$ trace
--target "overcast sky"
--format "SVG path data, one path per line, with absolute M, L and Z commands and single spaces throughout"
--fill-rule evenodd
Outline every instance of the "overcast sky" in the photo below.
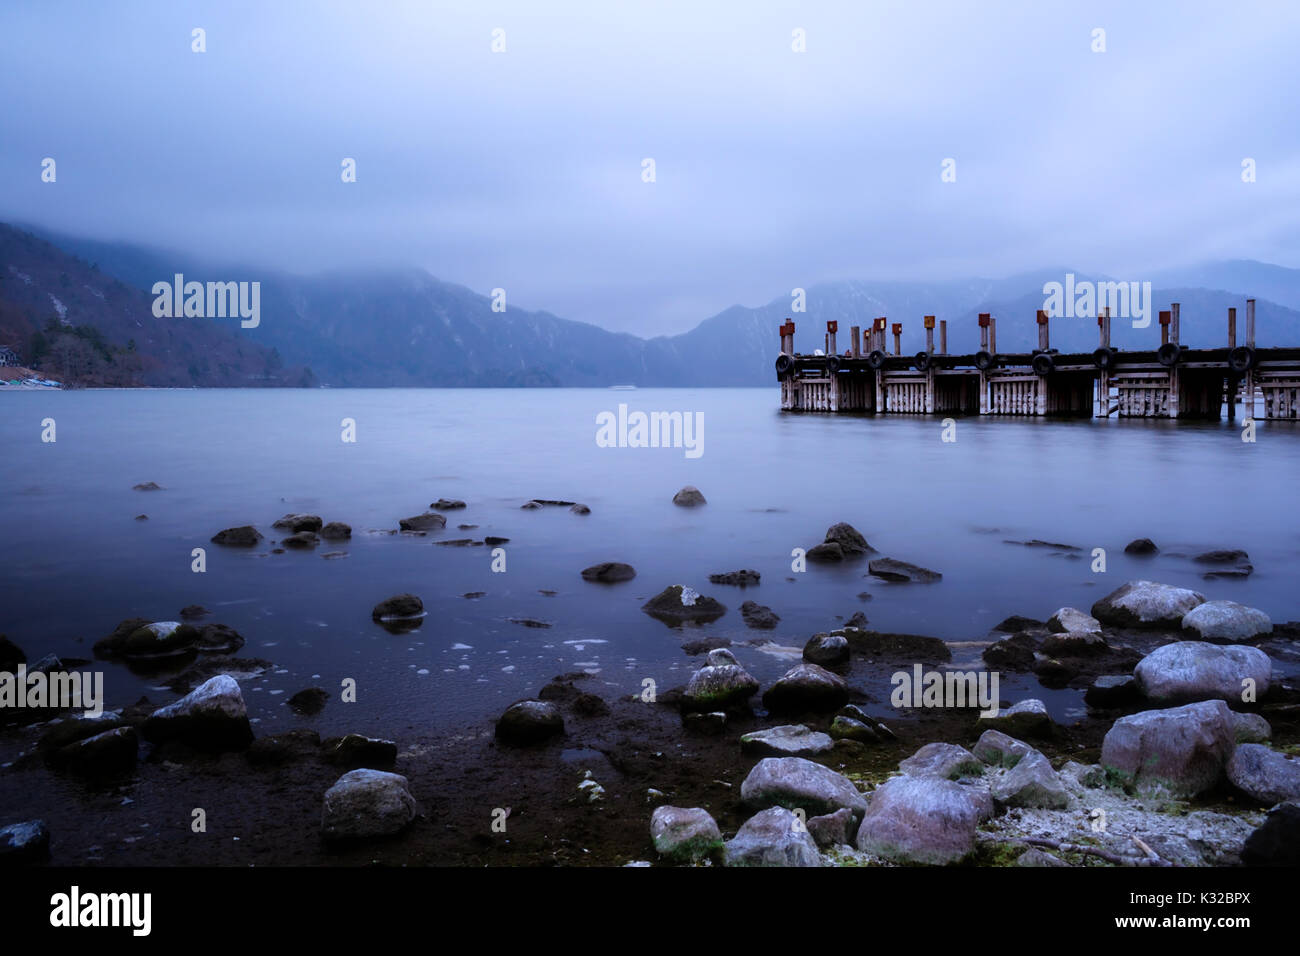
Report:
M 339 266 L 416 265 L 481 292 L 505 287 L 509 303 L 645 335 L 683 331 L 733 303 L 756 305 L 827 279 L 996 277 L 1058 264 L 1140 280 L 1142 270 L 1239 256 L 1300 267 L 1300 3 L 942 2 L 695 0 L 464 2 L 57 2 L 3 0 L 0 20 L 0 218 L 96 238 L 127 240 L 307 273 Z M 43 158 L 56 159 L 57 183 L 40 182 Z M 340 182 L 343 158 L 356 159 L 357 183 Z M 191 52 L 193 28 L 206 30 L 206 53 Z M 1257 182 L 1241 182 L 1245 157 L 1256 160 Z M 956 182 L 941 182 L 943 160 L 955 159 Z M 504 30 L 505 53 L 492 53 L 493 29 Z M 643 182 L 643 159 L 654 159 L 656 182 Z M 806 53 L 792 51 L 794 30 L 805 30 Z M 1093 52 L 1095 28 L 1105 29 L 1105 52 Z

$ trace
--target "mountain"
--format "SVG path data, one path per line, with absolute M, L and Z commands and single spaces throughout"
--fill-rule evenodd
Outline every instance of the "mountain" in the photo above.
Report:
M 644 339 L 508 304 L 506 312 L 493 311 L 491 298 L 413 268 L 381 271 L 338 271 L 307 277 L 208 262 L 164 251 L 46 234 L 47 239 L 142 293 L 182 272 L 187 281 L 258 281 L 261 285 L 261 323 L 247 330 L 228 320 L 204 320 L 237 341 L 311 368 L 319 382 L 335 386 L 601 386 L 624 383 L 645 386 L 764 386 L 774 382 L 773 362 L 779 346 L 777 327 L 788 318 L 796 320 L 796 350 L 807 353 L 823 347 L 826 320 L 839 321 L 838 349 L 848 348 L 851 325 L 867 328 L 878 315 L 903 324 L 902 351 L 912 355 L 924 348 L 923 314 L 947 320 L 949 352 L 968 353 L 978 349 L 977 314 L 988 311 L 998 318 L 998 351 L 1027 351 L 1037 345 L 1036 311 L 1044 306 L 1043 286 L 1073 273 L 1078 281 L 1106 281 L 1108 277 L 1063 268 L 1046 268 L 999 279 L 976 278 L 929 282 L 839 280 L 807 288 L 804 312 L 794 313 L 788 295 L 756 307 L 732 306 L 683 334 Z M 1241 259 L 1153 275 L 1151 326 L 1139 330 L 1120 317 L 1112 322 L 1112 344 L 1124 349 L 1153 348 L 1161 341 L 1155 313 L 1179 301 L 1183 344 L 1209 347 L 1226 343 L 1226 308 L 1238 308 L 1238 341 L 1244 341 L 1246 296 L 1257 297 L 1257 340 L 1260 345 L 1300 345 L 1300 271 Z M 1062 351 L 1091 351 L 1098 345 L 1096 319 L 1057 317 L 1050 323 L 1051 345 Z
M 39 237 L 0 223 L 0 344 L 14 348 L 26 366 L 38 368 L 48 376 L 71 384 L 107 386 L 167 386 L 302 385 L 315 383 L 311 371 L 296 363 L 286 368 L 279 353 L 241 336 L 237 320 L 223 320 L 225 324 L 201 318 L 155 318 L 152 296 Z

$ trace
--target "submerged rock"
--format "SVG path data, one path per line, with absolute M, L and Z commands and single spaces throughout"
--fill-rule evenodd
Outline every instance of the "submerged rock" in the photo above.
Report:
M 327 540 L 337 540 L 350 539 L 352 532 L 351 526 L 345 523 L 335 521 L 324 525 L 319 532 L 320 536 Z
M 1127 554 L 1143 556 L 1156 554 L 1160 550 L 1150 538 L 1138 538 L 1130 542 L 1125 546 L 1124 550 Z
M 605 562 L 588 567 L 582 570 L 581 575 L 585 580 L 603 583 L 614 583 L 633 579 L 636 575 L 635 569 L 629 564 L 618 562 Z
M 842 547 L 838 542 L 824 542 L 807 550 L 805 556 L 807 560 L 815 562 L 825 563 L 842 562 L 845 557 Z
M 378 603 L 372 610 L 372 621 L 396 620 L 414 618 L 420 616 L 424 610 L 422 600 L 417 596 L 407 593 L 396 595 Z
M 740 796 L 745 805 L 757 809 L 770 807 L 801 808 L 809 815 L 826 814 L 845 806 L 858 818 L 865 810 L 868 802 L 847 778 L 824 766 L 800 757 L 768 757 L 759 761 L 742 782 Z
M 724 864 L 729 867 L 816 867 L 822 865 L 816 844 L 800 817 L 789 810 L 779 807 L 772 807 L 757 814 L 740 827 L 734 838 L 724 844 Z
M 1222 777 L 1224 765 L 1235 749 L 1234 728 L 1231 713 L 1222 701 L 1214 700 L 1161 710 L 1146 711 L 1121 718 L 1110 728 L 1103 741 L 1100 764 L 1117 780 L 1142 792 L 1165 792 L 1175 797 L 1191 797 L 1216 785 Z
M 859 827 L 856 840 L 858 849 L 896 862 L 944 865 L 959 862 L 974 849 L 978 824 L 992 816 L 993 804 L 988 792 L 935 777 L 902 776 L 888 780 L 874 791 L 870 805 Z
M 1263 696 L 1270 687 L 1272 663 L 1267 654 L 1255 647 L 1232 645 L 1226 646 L 1197 641 L 1181 641 L 1159 647 L 1140 661 L 1134 671 L 1138 686 L 1145 697 L 1157 703 L 1174 704 L 1213 699 L 1218 699 L 1233 703 L 1242 702 L 1246 681 L 1252 681 L 1256 698 Z
M 464 509 L 467 505 L 464 501 L 456 499 L 439 498 L 438 500 L 430 504 L 429 508 L 433 511 L 440 511 Z
M 942 579 L 941 573 L 899 560 L 888 557 L 873 559 L 869 563 L 869 572 L 873 575 L 889 581 L 898 582 L 933 582 Z
M 162 490 L 163 487 L 152 481 L 146 481 L 148 482 L 139 483 L 133 486 L 133 490 L 142 491 L 151 491 Z
M 1253 640 L 1273 632 L 1272 619 L 1263 611 L 1233 601 L 1208 601 L 1192 609 L 1182 618 L 1181 628 L 1190 635 L 1204 641 L 1221 642 L 1244 642 Z
M 780 617 L 768 607 L 758 604 L 751 600 L 743 602 L 740 609 L 743 620 L 748 627 L 756 629 L 774 629 L 780 621 Z
M 875 549 L 870 546 L 864 536 L 851 525 L 841 521 L 831 526 L 827 531 L 823 542 L 838 544 L 844 557 L 850 557 L 875 552 Z
M 322 834 L 328 840 L 344 840 L 391 835 L 405 829 L 418 814 L 418 805 L 410 792 L 407 778 L 397 774 L 369 769 L 357 769 L 344 774 L 325 792 L 322 816 Z
M 581 503 L 575 503 L 569 509 L 571 513 L 582 515 L 590 514 L 591 510 L 589 506 Z
M 681 585 L 671 585 L 641 606 L 644 612 L 670 625 L 677 625 L 688 621 L 703 622 L 713 621 L 725 614 L 727 608 L 712 597 L 704 596 L 692 589 Z
M 211 538 L 211 542 L 221 545 L 236 547 L 252 547 L 262 540 L 262 535 L 252 526 L 247 525 L 224 529 Z
M 140 728 L 145 739 L 154 742 L 178 740 L 198 749 L 219 751 L 244 749 L 252 742 L 253 735 L 245 704 L 237 681 L 228 675 L 220 674 L 206 681 L 182 699 L 155 711 Z
M 1204 595 L 1188 589 L 1142 580 L 1128 582 L 1095 603 L 1091 609 L 1092 616 L 1105 625 L 1157 628 L 1177 628 L 1186 614 L 1195 607 L 1206 602 Z
M 559 711 L 552 703 L 536 700 L 524 700 L 511 705 L 496 722 L 495 737 L 505 743 L 517 746 L 527 746 L 541 742 L 564 733 L 564 721 Z
M 723 844 L 721 833 L 715 820 L 706 810 L 698 808 L 682 808 L 664 805 L 656 808 L 651 817 L 651 835 L 656 849 L 662 856 L 675 863 L 693 863 L 708 857 L 721 849 Z
M 679 490 L 674 496 L 672 500 L 675 505 L 686 507 L 694 507 L 706 504 L 706 500 L 700 491 L 693 486 L 688 485 Z
M 316 515 L 291 513 L 284 516 L 273 523 L 273 527 L 277 529 L 288 530 L 294 533 L 307 531 L 316 532 L 322 530 L 322 519 Z
M 761 576 L 758 572 L 751 569 L 743 569 L 737 571 L 713 574 L 708 575 L 710 583 L 721 585 L 744 587 L 755 586 L 760 583 Z
M 804 662 L 792 668 L 763 694 L 763 704 L 773 713 L 827 712 L 836 710 L 848 702 L 848 687 L 844 680 L 837 675 L 815 664 Z
M 295 533 L 285 537 L 281 541 L 281 545 L 287 548 L 300 549 L 305 549 L 314 548 L 319 545 L 320 539 L 314 532 L 306 531 Z
M 433 513 L 427 513 L 399 519 L 399 530 L 404 531 L 416 531 L 439 530 L 446 527 L 446 519 L 444 515 Z

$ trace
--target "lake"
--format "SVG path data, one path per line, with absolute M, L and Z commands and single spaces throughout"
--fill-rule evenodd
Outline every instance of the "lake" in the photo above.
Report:
M 200 603 L 248 639 L 239 656 L 267 658 L 277 666 L 243 687 L 259 735 L 295 725 L 285 700 L 299 689 L 357 680 L 357 704 L 327 707 L 314 728 L 391 735 L 396 724 L 430 730 L 486 719 L 560 673 L 592 669 L 609 692 L 681 685 L 699 662 L 679 646 L 686 638 L 715 635 L 795 647 L 860 610 L 874 629 L 934 635 L 954 643 L 954 664 L 974 664 L 991 627 L 1011 613 L 1044 619 L 1063 604 L 1084 608 L 1128 579 L 1146 577 L 1263 608 L 1277 622 L 1300 618 L 1293 571 L 1300 553 L 1300 525 L 1292 517 L 1300 450 L 1297 426 L 1261 422 L 1253 445 L 1230 423 L 959 419 L 954 442 L 944 442 L 939 418 L 783 415 L 776 386 L 767 389 L 515 390 L 233 390 L 13 391 L 0 396 L 0 519 L 8 532 L 0 566 L 0 628 L 34 660 L 48 652 L 90 658 L 90 645 L 126 617 L 177 620 L 180 607 Z M 792 549 L 812 547 L 838 520 L 852 523 L 881 553 L 943 572 L 941 583 L 896 585 L 866 575 L 865 561 L 792 571 Z M 681 448 L 599 447 L 597 416 L 628 410 L 703 416 L 698 458 Z M 639 610 L 646 599 L 679 582 L 727 604 L 727 615 L 704 627 L 673 630 Z M 272 522 L 286 512 L 308 512 L 353 526 L 352 540 L 274 555 Z M 376 602 L 406 590 L 422 597 L 428 614 L 420 629 L 391 635 L 370 620 Z M 1245 580 L 1204 581 L 1190 554 L 1221 546 L 1248 550 L 1256 571 Z M 154 679 L 105 662 L 107 706 L 173 697 Z M 463 499 L 469 507 L 448 512 L 448 528 L 423 537 L 388 533 L 440 497 Z M 765 685 L 794 663 L 788 656 L 742 645 L 736 655 Z M 582 581 L 580 569 L 602 561 L 625 561 L 637 568 L 636 580 L 612 586 Z M 208 541 L 219 529 L 253 523 L 268 538 L 253 550 L 223 548 Z M 746 598 L 771 607 L 782 619 L 774 632 L 747 629 L 738 610 Z M 494 571 L 489 547 L 437 547 L 437 540 L 506 536 L 504 572 Z M 763 583 L 747 590 L 709 584 L 710 572 L 759 570 Z M 584 502 L 592 513 L 519 508 L 533 497 Z M 1140 535 L 1154 539 L 1163 551 L 1149 560 L 1124 555 L 1124 544 Z M 709 504 L 692 510 L 672 505 L 673 493 L 686 484 L 700 488 Z M 1084 549 L 1073 555 L 1006 541 L 1058 541 Z M 193 548 L 206 548 L 206 572 L 191 571 Z M 1094 573 L 1092 549 L 1105 548 L 1106 572 Z M 56 442 L 40 440 L 46 418 L 56 421 Z M 355 442 L 343 442 L 343 419 L 355 420 Z M 1058 716 L 1075 701 L 1057 696 L 1049 702 Z M 552 627 L 525 627 L 510 619 L 533 618 Z M 888 685 L 867 690 L 887 702 Z M 132 490 L 150 480 L 162 491 Z

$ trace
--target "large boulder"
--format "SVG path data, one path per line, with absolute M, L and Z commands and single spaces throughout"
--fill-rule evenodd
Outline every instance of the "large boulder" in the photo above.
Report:
M 812 636 L 803 648 L 803 657 L 805 661 L 823 667 L 831 667 L 848 663 L 850 651 L 847 639 L 841 634 L 818 633 Z
M 764 693 L 762 699 L 765 706 L 774 713 L 831 712 L 841 707 L 848 702 L 848 687 L 845 681 L 837 675 L 815 664 L 804 662 L 792 668 Z
M 974 850 L 978 824 L 992 816 L 993 804 L 987 791 L 935 777 L 900 776 L 888 780 L 875 790 L 857 833 L 857 849 L 895 862 L 943 865 L 959 862 Z
M 643 611 L 656 619 L 673 626 L 688 622 L 707 623 L 721 617 L 726 611 L 726 607 L 712 597 L 701 595 L 693 589 L 682 585 L 671 585 L 641 606 Z
M 1181 627 L 1191 637 L 1205 641 L 1230 643 L 1252 641 L 1272 632 L 1273 626 L 1269 615 L 1261 610 L 1230 601 L 1208 601 L 1192 609 L 1182 618 Z
M 1159 551 L 1158 547 L 1150 538 L 1138 538 L 1128 543 L 1124 549 L 1125 553 L 1133 555 L 1144 556 L 1153 555 Z
M 1257 648 L 1249 646 L 1223 646 L 1200 641 L 1180 641 L 1160 647 L 1143 658 L 1136 667 L 1134 673 L 1140 691 L 1149 700 L 1165 704 L 1175 704 L 1203 700 L 1218 699 L 1230 702 L 1242 702 L 1245 681 L 1252 681 L 1256 699 L 1266 693 L 1270 684 L 1272 663 L 1267 654 Z
M 1258 743 L 1245 743 L 1237 746 L 1225 767 L 1227 778 L 1232 785 L 1253 799 L 1267 806 L 1287 801 L 1300 800 L 1300 759 L 1294 759 Z
M 972 751 L 973 755 L 986 764 L 1010 769 L 1035 750 L 1027 744 L 996 730 L 987 730 L 982 734 Z
M 909 582 L 931 582 L 941 580 L 942 573 L 892 558 L 885 557 L 870 560 L 868 567 L 870 574 L 889 581 L 904 583 Z
M 411 823 L 418 813 L 418 805 L 410 792 L 407 778 L 401 775 L 370 769 L 357 769 L 344 774 L 325 792 L 322 816 L 322 834 L 328 840 L 344 840 L 392 835 L 399 832 Z
M 747 733 L 740 737 L 742 753 L 763 756 L 791 756 L 802 757 L 818 755 L 833 750 L 834 742 L 827 734 L 814 731 L 804 725 L 786 725 Z
M 1091 615 L 1103 624 L 1121 626 L 1177 629 L 1186 613 L 1206 601 L 1204 595 L 1188 589 L 1142 580 L 1128 582 L 1092 605 Z
M 806 824 L 809 833 L 813 838 L 818 847 L 852 846 L 857 827 L 857 822 L 848 808 L 841 808 L 833 813 L 808 818 Z
M 183 698 L 154 712 L 141 727 L 142 735 L 151 742 L 177 740 L 199 749 L 216 751 L 245 749 L 254 739 L 245 704 L 237 680 L 226 674 L 219 674 L 205 682 Z
M 982 761 L 965 748 L 955 744 L 939 742 L 933 742 L 923 746 L 911 756 L 899 762 L 898 768 L 905 774 L 918 777 L 931 776 L 954 780 L 964 776 L 978 776 L 985 770 Z
M 822 864 L 815 842 L 801 818 L 790 810 L 779 807 L 772 807 L 757 814 L 740 827 L 734 838 L 724 844 L 724 864 L 729 867 L 816 867 Z
M 823 543 L 834 543 L 839 545 L 842 555 L 846 557 L 860 555 L 876 551 L 867 542 L 864 536 L 851 525 L 844 522 L 840 522 L 831 526 L 827 531 Z
M 536 700 L 523 700 L 509 706 L 496 723 L 495 735 L 498 740 L 514 746 L 526 746 L 538 743 L 564 733 L 564 722 L 559 710 L 551 702 Z
M 1109 774 L 1119 782 L 1143 792 L 1164 792 L 1176 797 L 1191 797 L 1215 786 L 1222 779 L 1224 766 L 1236 746 L 1232 714 L 1224 702 L 1215 699 L 1168 709 L 1146 711 L 1124 717 L 1115 722 L 1104 738 L 1100 762 Z
M 681 706 L 685 712 L 707 712 L 742 707 L 759 689 L 760 683 L 742 667 L 732 653 L 723 649 L 715 649 L 709 652 L 706 665 L 695 672 L 688 682 L 683 692 Z
M 740 795 L 745 806 L 758 809 L 776 806 L 802 809 L 809 815 L 821 815 L 845 807 L 859 817 L 866 810 L 867 802 L 851 781 L 827 767 L 799 757 L 768 757 L 759 761 L 742 782 Z
M 706 504 L 706 499 L 698 489 L 693 486 L 688 485 L 679 490 L 674 496 L 672 500 L 674 504 L 683 507 L 694 507 Z
M 722 848 L 722 837 L 716 821 L 706 810 L 698 808 L 682 808 L 664 805 L 655 808 L 651 820 L 651 834 L 656 850 L 664 857 L 676 863 L 693 863 L 710 856 Z
M 1020 759 L 991 784 L 991 793 L 995 801 L 1003 806 L 1029 808 L 1066 809 L 1071 801 L 1067 790 L 1045 756 L 1035 749 Z

